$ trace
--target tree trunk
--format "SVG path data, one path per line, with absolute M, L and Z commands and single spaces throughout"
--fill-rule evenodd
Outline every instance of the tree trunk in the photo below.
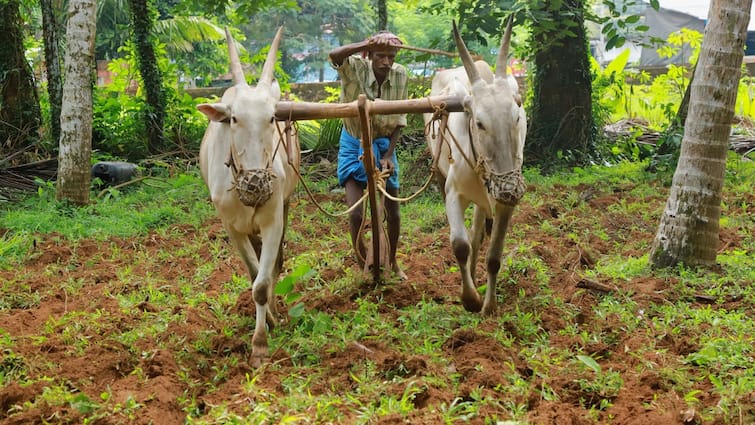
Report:
M 543 32 L 536 36 L 534 59 L 535 72 L 532 83 L 532 99 L 527 140 L 525 147 L 525 159 L 530 163 L 537 163 L 546 168 L 554 162 L 578 164 L 586 160 L 593 151 L 596 134 L 595 124 L 592 115 L 592 94 L 588 44 L 584 23 L 585 2 L 581 0 L 565 0 L 560 11 L 547 10 L 552 16 L 552 21 L 556 27 L 551 31 Z M 574 19 L 561 19 L 562 13 L 565 17 L 571 15 Z M 551 7 L 546 1 L 545 8 Z
M 59 151 L 58 176 L 56 195 L 57 199 L 70 201 L 78 205 L 86 205 L 89 201 L 89 193 L 91 166 L 93 111 L 93 76 L 96 23 L 96 0 L 69 0 L 69 18 L 67 26 L 67 46 L 65 60 L 65 82 L 63 87 L 61 117 L 61 135 Z
M 150 0 L 128 0 L 132 22 L 133 38 L 136 48 L 138 64 L 146 97 L 145 117 L 148 136 L 148 148 L 150 152 L 157 153 L 163 144 L 163 128 L 166 111 L 166 102 L 162 84 L 162 79 L 158 65 L 154 47 L 151 40 L 151 36 L 153 25 L 153 20 L 150 9 Z
M 41 114 L 34 79 L 33 73 L 26 59 L 23 44 L 22 22 L 19 12 L 19 0 L 6 0 L 0 2 L 0 55 L 0 158 L 37 143 L 39 137 L 38 133 L 41 121 Z
M 387 22 L 388 18 L 387 13 L 387 7 L 386 0 L 377 0 L 377 9 L 378 21 L 377 30 L 379 31 L 383 30 L 387 30 Z
M 688 118 L 686 122 L 679 161 L 673 178 L 671 190 L 650 253 L 651 267 L 658 268 L 672 266 L 680 263 L 692 266 L 709 266 L 715 264 L 718 242 L 721 197 L 725 174 L 728 140 L 734 109 L 752 0 L 712 0 L 700 54 L 691 89 Z
M 48 0 L 40 0 L 42 12 L 45 59 L 47 75 L 50 115 L 50 132 L 51 138 L 54 143 L 59 143 L 61 134 L 60 129 L 60 120 L 62 100 L 62 88 L 61 59 L 59 46 L 60 40 L 60 27 L 56 12 L 63 7 L 60 1 Z

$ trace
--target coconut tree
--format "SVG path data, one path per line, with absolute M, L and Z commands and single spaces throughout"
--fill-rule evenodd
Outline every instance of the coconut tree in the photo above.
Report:
M 65 79 L 62 96 L 61 123 L 61 134 L 58 159 L 58 176 L 56 194 L 57 199 L 70 201 L 78 205 L 86 205 L 89 201 L 90 171 L 93 113 L 93 84 L 92 71 L 94 63 L 94 53 L 96 26 L 96 0 L 69 0 L 67 31 L 67 46 L 64 63 Z
M 693 266 L 709 266 L 715 263 L 718 244 L 720 209 L 725 172 L 728 141 L 736 98 L 752 0 L 711 0 L 703 42 L 690 92 L 689 110 L 685 126 L 679 161 L 673 178 L 670 193 L 650 253 L 650 265 L 656 268 L 676 265 L 680 263 Z

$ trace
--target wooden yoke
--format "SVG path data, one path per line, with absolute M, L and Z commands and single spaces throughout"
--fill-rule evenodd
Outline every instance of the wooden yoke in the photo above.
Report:
M 359 112 L 358 100 L 348 103 L 325 103 L 282 101 L 278 102 L 275 116 L 277 120 L 309 120 L 335 118 L 358 117 Z M 426 98 L 388 101 L 379 99 L 372 101 L 365 99 L 365 103 L 369 105 L 369 114 L 377 114 L 432 113 L 439 109 L 444 109 L 450 112 L 462 112 L 464 98 L 460 96 L 435 96 Z

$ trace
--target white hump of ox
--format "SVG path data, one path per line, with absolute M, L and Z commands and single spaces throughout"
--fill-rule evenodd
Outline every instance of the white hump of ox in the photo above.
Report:
M 491 316 L 497 308 L 496 284 L 505 236 L 515 207 L 525 192 L 525 186 L 521 171 L 527 123 L 516 80 L 506 72 L 513 19 L 509 18 L 503 35 L 494 73 L 486 62 L 473 60 L 454 23 L 453 32 L 463 66 L 438 72 L 432 82 L 431 96 L 453 95 L 464 97 L 464 112 L 449 113 L 446 126 L 441 129 L 441 120 L 434 120 L 430 114 L 425 114 L 425 121 L 429 126 L 426 139 L 436 165 L 436 176 L 443 191 L 450 232 L 452 249 L 459 265 L 462 281 L 461 299 L 465 309 Z M 489 231 L 490 241 L 486 257 L 487 285 L 484 301 L 480 298 L 474 282 L 474 273 L 482 240 Z M 475 205 L 471 230 L 466 230 L 464 212 L 470 204 Z
M 246 83 L 235 42 L 226 28 L 231 70 L 234 85 L 226 90 L 219 103 L 197 105 L 210 120 L 200 147 L 200 166 L 203 178 L 208 187 L 211 199 L 235 249 L 245 264 L 251 279 L 256 315 L 256 323 L 252 341 L 251 364 L 256 367 L 269 357 L 267 329 L 275 326 L 276 321 L 273 289 L 281 269 L 283 260 L 283 244 L 287 219 L 289 198 L 296 186 L 299 157 L 298 139 L 286 140 L 274 117 L 281 94 L 273 75 L 282 33 L 281 26 L 274 38 L 255 87 Z

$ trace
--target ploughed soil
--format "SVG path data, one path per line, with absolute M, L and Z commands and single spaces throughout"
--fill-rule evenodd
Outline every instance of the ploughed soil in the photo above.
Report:
M 179 400 L 194 396 L 198 408 L 245 402 L 238 398 L 246 375 L 261 374 L 256 383 L 274 395 L 286 392 L 282 380 L 296 369 L 284 349 L 272 352 L 277 367 L 257 371 L 246 364 L 232 365 L 210 393 L 202 383 L 218 373 L 197 363 L 231 352 L 250 353 L 250 343 L 223 336 L 207 304 L 178 306 L 187 319 L 179 324 L 173 323 L 156 338 L 141 338 L 130 348 L 111 341 L 98 345 L 99 329 L 81 329 L 78 335 L 63 334 L 41 341 L 33 336 L 51 333 L 49 327 L 67 312 L 78 311 L 101 315 L 103 321 L 129 331 L 157 304 L 148 298 L 131 310 L 121 308 L 111 292 L 114 281 L 127 274 L 133 286 L 144 276 L 170 283 L 196 274 L 198 265 L 213 261 L 214 252 L 209 247 L 189 255 L 174 257 L 170 264 L 143 260 L 184 249 L 184 242 L 203 237 L 228 245 L 227 235 L 215 217 L 200 230 L 176 224 L 167 237 L 157 233 L 130 239 L 112 238 L 106 244 L 86 239 L 74 245 L 55 235 L 38 235 L 32 256 L 16 270 L 0 270 L 0 281 L 10 280 L 19 273 L 30 276 L 26 283 L 28 293 L 52 294 L 28 305 L 0 311 L 0 327 L 4 337 L 16 338 L 11 348 L 16 358 L 25 358 L 28 378 L 49 376 L 100 403 L 99 394 L 110 393 L 126 406 L 128 397 L 141 405 L 132 414 L 101 418 L 93 423 L 184 424 L 187 414 Z M 624 384 L 607 409 L 588 412 L 590 401 L 575 382 L 577 375 L 536 378 L 516 347 L 504 347 L 488 335 L 496 320 L 486 320 L 476 329 L 449 329 L 443 349 L 465 380 L 456 388 L 429 387 L 414 398 L 415 410 L 406 418 L 390 415 L 374 423 L 436 424 L 442 420 L 425 406 L 450 405 L 456 398 L 468 399 L 474 390 L 493 395 L 497 386 L 509 384 L 504 377 L 514 369 L 521 375 L 548 386 L 560 397 L 552 402 L 530 393 L 516 403 L 526 406 L 528 424 L 672 424 L 701 423 L 699 413 L 693 412 L 666 380 L 654 372 L 633 373 L 645 362 L 656 362 L 659 358 L 636 358 L 633 353 L 642 345 L 658 344 L 653 335 L 622 333 L 618 317 L 594 317 L 590 310 L 605 294 L 622 289 L 639 306 L 676 301 L 667 297 L 676 279 L 647 277 L 598 282 L 584 278 L 584 272 L 594 267 L 601 256 L 620 250 L 624 256 L 640 257 L 653 238 L 658 221 L 612 214 L 612 205 L 635 202 L 628 186 L 606 191 L 561 186 L 549 194 L 539 193 L 542 205 L 519 204 L 512 226 L 528 226 L 528 240 L 538 240 L 536 252 L 551 276 L 549 286 L 554 295 L 584 312 L 576 318 L 579 326 L 602 328 L 612 341 L 587 343 L 559 332 L 573 323 L 556 310 L 536 312 L 553 348 L 567 349 L 582 345 L 582 352 L 600 359 L 603 370 L 621 371 Z M 304 298 L 307 310 L 343 314 L 356 307 L 358 298 L 379 299 L 387 321 L 398 318 L 394 311 L 426 301 L 459 305 L 459 280 L 445 222 L 436 231 L 414 236 L 416 247 L 402 246 L 400 260 L 409 278 L 403 282 L 392 281 L 385 287 L 372 288 L 356 283 L 351 293 Z M 319 353 L 329 378 L 310 387 L 312 393 L 351 388 L 353 363 L 368 358 L 387 371 L 401 363 L 403 373 L 420 377 L 443 372 L 426 370 L 429 366 L 422 356 L 407 357 L 376 337 L 365 344 L 348 344 L 344 350 Z M 61 405 L 39 402 L 33 408 L 14 413 L 14 407 L 41 400 L 45 381 L 26 386 L 11 381 L 0 389 L 0 424 L 81 423 L 86 415 L 70 403 Z M 234 274 L 245 275 L 239 258 L 229 253 L 210 274 L 203 289 L 209 295 L 222 293 Z M 546 231 L 539 225 L 545 220 L 558 224 L 596 221 L 597 214 L 608 237 L 576 241 L 565 231 Z M 217 331 L 211 343 L 214 353 L 197 355 L 196 361 L 162 348 L 166 340 L 184 339 L 187 346 L 212 328 Z M 696 348 L 680 334 L 662 340 L 665 356 L 683 357 Z M 293 218 L 289 226 L 312 238 L 333 238 L 332 224 L 322 219 L 322 227 L 296 228 L 302 225 Z M 519 289 L 536 294 L 538 285 L 523 275 L 517 285 L 504 285 L 499 299 L 515 298 Z M 343 276 L 346 271 L 323 260 L 317 271 L 325 281 Z M 703 381 L 697 384 L 701 408 L 716 406 L 717 399 Z M 735 231 L 721 231 L 721 249 L 737 249 L 741 240 Z M 658 195 L 641 200 L 651 209 L 661 211 L 668 190 L 659 186 Z M 311 202 L 293 206 L 303 214 L 320 214 Z M 587 203 L 590 208 L 568 210 L 562 200 L 570 198 L 576 203 Z M 306 251 L 306 246 L 288 243 L 288 258 Z M 317 194 L 319 200 L 342 199 L 342 193 Z M 338 244 L 336 252 L 349 252 L 345 233 Z M 73 285 L 82 288 L 75 297 L 60 289 Z M 502 302 L 498 312 L 512 312 L 517 307 Z M 403 389 L 386 384 L 385 392 L 396 391 L 399 398 Z M 244 295 L 238 304 L 252 315 L 253 304 L 244 306 Z M 753 194 L 737 194 L 748 198 L 744 204 L 753 206 Z M 491 405 L 488 414 L 506 417 Z M 478 267 L 477 280 L 481 283 L 485 268 Z M 352 260 L 344 260 L 345 267 L 357 267 Z M 516 341 L 518 329 L 507 329 Z M 76 345 L 81 338 L 90 339 L 91 343 Z M 485 423 L 479 416 L 468 423 Z M 544 190 L 529 185 L 530 193 Z M 135 359 L 128 351 L 144 353 Z M 4 364 L 13 360 L 4 353 Z M 507 242 L 504 255 L 513 247 Z M 738 308 L 735 301 L 727 308 Z

